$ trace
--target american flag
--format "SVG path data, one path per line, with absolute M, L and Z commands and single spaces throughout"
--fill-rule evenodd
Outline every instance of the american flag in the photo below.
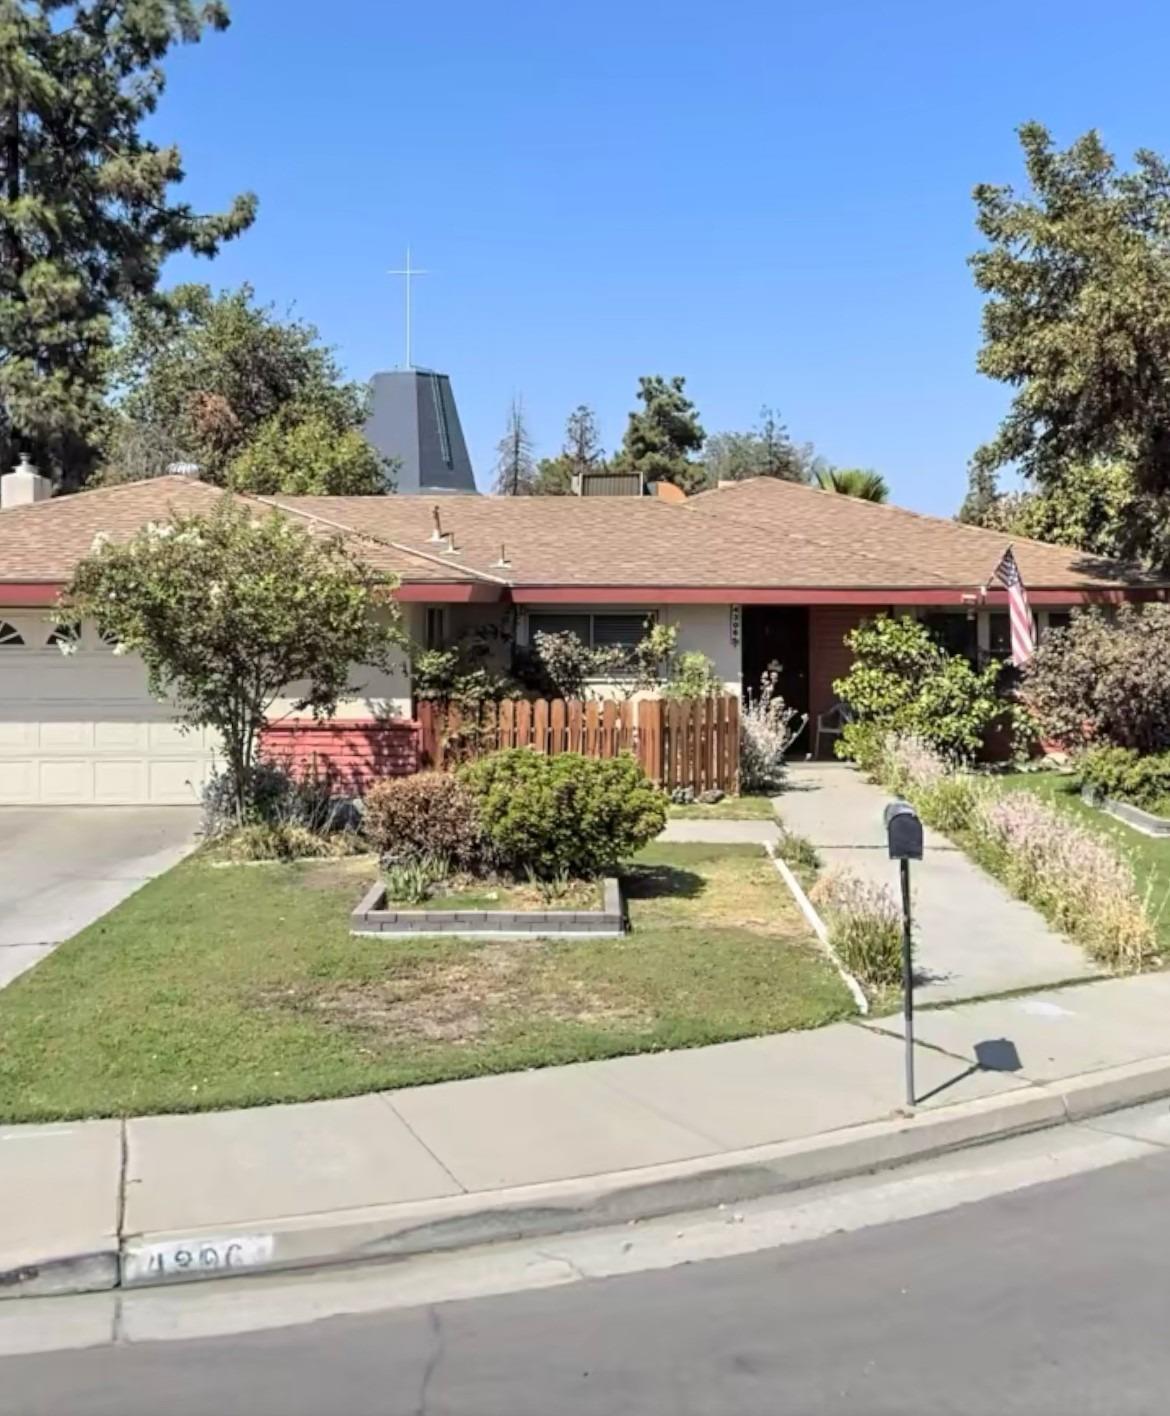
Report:
M 1032 617 L 1025 587 L 1011 546 L 1008 546 L 994 573 L 1007 590 L 1008 594 L 1011 637 L 1012 661 L 1015 666 L 1022 667 L 1029 661 L 1035 652 L 1036 644 Z

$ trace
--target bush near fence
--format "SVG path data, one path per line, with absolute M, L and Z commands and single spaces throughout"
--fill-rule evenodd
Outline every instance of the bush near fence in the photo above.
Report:
M 624 752 L 633 754 L 650 780 L 666 790 L 687 786 L 697 793 L 714 788 L 734 794 L 739 787 L 740 717 L 738 697 L 730 695 L 708 699 L 667 701 L 661 699 L 590 701 L 557 699 L 507 700 L 467 709 L 426 700 L 417 704 L 416 717 L 420 725 L 422 763 L 425 767 L 449 769 L 498 750 L 524 746 L 549 755 L 572 752 L 591 758 L 613 758 Z

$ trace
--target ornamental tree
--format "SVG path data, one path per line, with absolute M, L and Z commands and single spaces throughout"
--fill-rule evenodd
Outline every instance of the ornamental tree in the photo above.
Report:
M 75 623 L 87 617 L 124 652 L 137 653 L 145 663 L 151 692 L 173 702 L 180 725 L 214 730 L 221 740 L 236 819 L 244 821 L 252 804 L 252 782 L 261 731 L 275 699 L 288 696 L 319 720 L 332 715 L 356 665 L 385 669 L 404 642 L 387 580 L 372 583 L 367 570 L 338 539 L 312 535 L 301 523 L 276 512 L 254 514 L 225 496 L 210 516 L 183 516 L 144 528 L 125 543 L 100 543 L 78 567 L 63 599 L 64 614 Z
M 227 6 L 212 0 L 0 0 L 0 463 L 9 464 L 17 451 L 27 451 L 43 468 L 56 467 L 74 476 L 88 461 L 102 421 L 112 318 L 135 302 L 154 298 L 161 266 L 170 255 L 184 250 L 207 256 L 252 224 L 256 199 L 239 195 L 224 213 L 205 215 L 169 196 L 184 175 L 179 151 L 148 140 L 141 130 L 154 113 L 165 84 L 161 62 L 173 44 L 198 41 L 206 28 L 226 28 Z

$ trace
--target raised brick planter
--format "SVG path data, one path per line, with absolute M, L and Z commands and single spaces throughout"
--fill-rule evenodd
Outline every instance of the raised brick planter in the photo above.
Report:
M 603 903 L 599 910 L 462 910 L 455 908 L 402 909 L 386 908 L 386 888 L 381 882 L 372 886 L 350 917 L 350 932 L 354 934 L 386 936 L 441 935 L 514 937 L 518 935 L 557 937 L 619 937 L 625 932 L 625 912 L 619 879 L 607 876 L 603 882 Z
M 1146 835 L 1158 838 L 1170 837 L 1170 819 L 1151 813 L 1131 804 L 1113 799 L 1095 792 L 1087 786 L 1082 788 L 1081 797 L 1089 805 L 1099 809 Z

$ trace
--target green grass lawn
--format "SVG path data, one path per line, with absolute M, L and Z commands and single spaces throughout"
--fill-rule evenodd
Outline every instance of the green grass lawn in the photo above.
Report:
M 376 868 L 370 859 L 230 867 L 196 855 L 150 884 L 0 993 L 0 1121 L 24 1121 L 205 1109 L 317 1098 L 640 1051 L 689 1046 L 827 1023 L 853 1011 L 848 994 L 817 948 L 772 866 L 758 847 L 654 846 L 642 855 L 627 877 L 633 932 L 622 939 L 542 941 L 382 940 L 350 936 L 346 919 Z
M 1170 949 L 1170 839 L 1162 840 L 1144 835 L 1105 813 L 1089 806 L 1080 799 L 1079 786 L 1075 778 L 1056 772 L 1008 773 L 994 779 L 1006 788 L 1029 790 L 1074 816 L 1079 822 L 1108 837 L 1131 860 L 1140 888 L 1149 893 L 1151 915 L 1155 918 L 1160 947 L 1164 952 Z
M 670 806 L 668 814 L 671 819 L 694 820 L 698 819 L 733 820 L 776 820 L 771 798 L 765 795 L 746 795 L 742 796 L 728 796 L 719 802 L 712 805 L 691 804 Z

